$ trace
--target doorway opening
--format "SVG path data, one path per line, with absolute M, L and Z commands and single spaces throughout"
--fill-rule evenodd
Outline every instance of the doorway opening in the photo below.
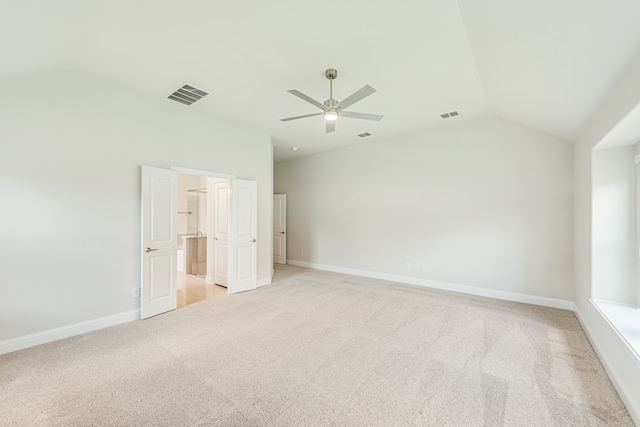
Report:
M 230 183 L 229 179 L 186 173 L 178 173 L 177 223 L 177 308 L 178 308 L 227 293 L 226 281 L 220 279 L 220 274 L 216 275 L 217 270 L 227 271 L 228 246 L 215 245 L 215 225 L 227 220 L 218 216 L 226 216 L 216 204 L 215 188 L 218 186 L 228 190 Z M 218 198 L 217 203 L 224 202 Z
M 141 166 L 141 231 L 142 242 L 140 312 L 142 320 L 177 308 L 178 222 L 178 173 L 190 174 L 206 178 L 206 185 L 208 197 L 206 202 L 209 237 L 214 236 L 206 240 L 206 270 L 205 283 L 215 283 L 227 287 L 227 293 L 235 293 L 253 290 L 257 288 L 257 235 L 258 201 L 257 181 L 238 179 L 234 176 L 184 168 L 172 167 L 171 170 L 147 166 Z M 186 253 L 186 244 L 182 243 L 182 256 Z M 182 269 L 186 268 L 186 261 L 183 257 Z M 205 188 L 200 184 L 194 188 Z

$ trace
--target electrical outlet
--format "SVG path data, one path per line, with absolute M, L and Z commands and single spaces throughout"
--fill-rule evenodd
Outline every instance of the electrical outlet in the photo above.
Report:
M 302 249 L 300 252 L 301 257 L 302 256 L 304 256 L 304 252 Z
M 410 262 L 406 262 L 405 267 L 407 269 L 411 269 L 411 264 Z
M 140 297 L 140 293 L 141 289 L 140 287 L 136 287 L 132 288 L 132 298 L 136 298 Z
M 422 271 L 425 272 L 427 271 L 427 267 L 426 264 L 423 263 L 421 266 Z

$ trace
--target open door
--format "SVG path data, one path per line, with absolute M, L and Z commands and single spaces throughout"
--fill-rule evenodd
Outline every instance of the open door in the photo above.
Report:
M 232 229 L 231 258 L 232 274 L 228 288 L 230 293 L 236 293 L 256 289 L 257 285 L 257 182 L 253 181 L 234 179 L 232 185 Z
M 229 202 L 230 196 L 230 181 L 214 182 L 214 207 L 215 211 L 213 231 L 214 235 L 214 283 L 223 286 L 228 287 L 229 263 L 229 244 L 231 231 L 229 218 L 230 212 L 230 206 Z
M 177 222 L 177 172 L 170 170 L 142 166 L 141 192 L 142 200 L 142 231 L 141 318 L 143 319 L 176 309 L 177 305 L 177 234 L 176 230 Z

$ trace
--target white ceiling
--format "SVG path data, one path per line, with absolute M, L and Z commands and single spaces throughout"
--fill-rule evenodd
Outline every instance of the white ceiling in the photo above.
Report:
M 276 161 L 491 115 L 569 140 L 575 140 L 606 95 L 640 53 L 640 0 L 439 0 L 404 0 L 400 1 L 352 0 L 331 3 L 302 0 L 173 0 L 31 0 L 17 1 L 3 0 L 0 9 L 0 79 L 61 70 L 79 70 L 130 86 L 163 99 L 186 82 L 211 94 L 190 107 L 274 136 Z M 326 134 L 321 116 L 283 123 L 278 119 L 320 111 L 285 91 L 294 88 L 321 102 L 328 98 L 328 82 L 323 75 L 326 68 L 337 68 L 338 77 L 334 84 L 334 98 L 341 100 L 368 83 L 379 91 L 348 109 L 386 116 L 379 122 L 340 118 L 335 133 Z M 443 120 L 439 114 L 457 109 L 461 116 Z M 370 132 L 372 136 L 363 140 L 356 134 Z

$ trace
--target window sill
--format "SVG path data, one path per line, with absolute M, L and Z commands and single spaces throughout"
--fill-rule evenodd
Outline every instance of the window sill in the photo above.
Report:
M 635 354 L 636 358 L 640 361 L 640 310 L 635 306 L 607 301 L 591 299 L 593 304 L 602 314 L 623 340 Z

